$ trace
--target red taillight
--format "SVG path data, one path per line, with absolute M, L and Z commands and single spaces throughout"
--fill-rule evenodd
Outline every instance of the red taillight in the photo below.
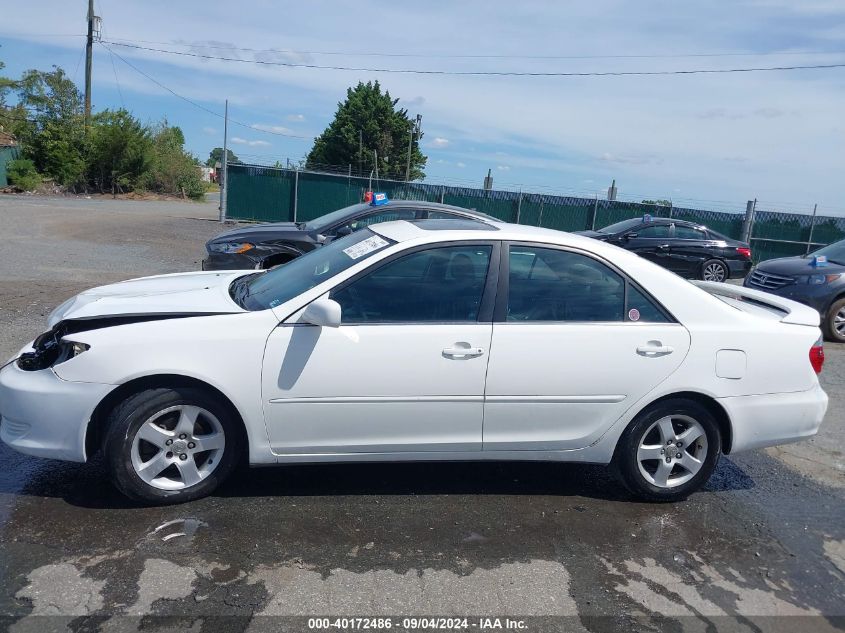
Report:
M 820 374 L 822 370 L 825 358 L 822 340 L 820 338 L 814 346 L 810 348 L 809 355 L 810 362 L 814 370 L 818 374 Z
M 751 259 L 751 251 L 750 247 L 737 247 L 736 250 L 739 255 L 748 259 Z

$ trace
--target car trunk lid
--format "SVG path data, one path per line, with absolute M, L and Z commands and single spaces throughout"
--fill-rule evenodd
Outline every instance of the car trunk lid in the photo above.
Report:
M 816 310 L 800 303 L 779 296 L 745 287 L 724 283 L 700 281 L 691 281 L 694 285 L 719 298 L 734 307 L 745 312 L 776 319 L 784 323 L 813 327 L 818 327 L 820 323 L 820 315 Z

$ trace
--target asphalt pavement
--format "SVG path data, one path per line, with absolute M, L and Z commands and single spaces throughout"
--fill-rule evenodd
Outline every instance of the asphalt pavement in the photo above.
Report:
M 15 631 L 293 630 L 387 628 L 429 630 L 442 623 L 473 630 L 544 630 L 845 631 L 845 465 L 842 453 L 845 434 L 845 346 L 828 344 L 823 382 L 832 402 L 820 436 L 802 444 L 723 458 L 706 489 L 680 504 L 642 504 L 628 499 L 604 467 L 557 464 L 397 464 L 295 466 L 243 471 L 210 498 L 170 508 L 137 508 L 126 502 L 104 478 L 102 463 L 70 464 L 27 457 L 0 446 L 0 626 Z M 205 240 L 220 231 L 214 203 L 155 202 L 0 195 L 0 356 L 5 359 L 42 331 L 50 309 L 82 289 L 126 278 L 198 268 Z M 457 621 L 428 622 L 419 616 L 460 616 Z M 383 619 L 334 621 L 338 617 Z

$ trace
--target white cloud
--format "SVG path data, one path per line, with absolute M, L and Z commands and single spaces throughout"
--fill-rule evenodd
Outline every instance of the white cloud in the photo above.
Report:
M 350 84 L 375 79 L 451 143 L 449 147 L 477 148 L 449 157 L 474 164 L 509 164 L 509 179 L 575 188 L 588 178 L 604 183 L 615 177 L 629 189 L 650 198 L 679 186 L 685 196 L 738 201 L 742 209 L 748 196 L 775 201 L 796 200 L 834 210 L 844 207 L 839 184 L 845 165 L 842 113 L 845 91 L 839 70 L 675 76 L 599 77 L 485 77 L 396 74 L 293 68 L 209 60 L 115 47 L 115 51 L 171 89 L 220 114 L 227 95 L 232 119 L 243 121 L 291 121 L 298 112 L 318 129 L 324 129 Z M 360 67 L 489 69 L 543 71 L 671 70 L 793 64 L 799 57 L 769 53 L 802 50 L 832 50 L 845 29 L 845 4 L 840 0 L 736 0 L 728 13 L 706 0 L 673 3 L 670 11 L 645 11 L 636 3 L 599 0 L 588 3 L 516 3 L 511 10 L 478 11 L 478 3 L 447 3 L 432 11 L 429 7 L 361 0 L 354 6 L 341 3 L 327 12 L 322 4 L 302 3 L 292 8 L 276 3 L 262 3 L 259 20 L 231 20 L 231 7 L 215 3 L 169 3 L 167 21 L 159 20 L 157 3 L 105 3 L 109 37 L 131 39 L 186 43 L 212 55 L 255 60 L 254 52 L 210 47 L 233 42 L 256 49 L 325 50 L 351 53 L 343 56 L 314 56 L 315 62 Z M 3 50 L 9 67 L 47 67 L 58 62 L 71 74 L 80 54 L 76 38 L 35 38 L 26 35 L 36 22 L 43 33 L 63 32 L 80 17 L 73 3 L 53 3 L 47 13 L 40 3 L 23 3 L 4 13 L 0 34 L 11 40 Z M 156 95 L 156 110 L 139 112 L 154 119 L 163 115 L 184 128 L 190 149 L 198 153 L 212 140 L 200 126 L 223 124 L 177 99 L 117 60 L 117 70 L 127 107 L 141 109 L 152 100 L 139 98 L 139 93 Z M 515 55 L 624 55 L 704 52 L 767 53 L 766 57 L 599 59 L 520 59 Z M 479 41 L 496 42 L 496 53 L 516 56 L 496 59 L 378 58 L 353 54 L 357 50 L 401 51 L 412 54 L 473 55 Z M 107 50 L 96 48 L 94 65 L 99 85 L 114 85 Z M 278 137 L 271 140 L 280 155 L 301 156 L 311 141 Z M 350 21 L 367 14 L 369 31 L 380 34 L 368 44 L 348 37 Z M 275 51 L 263 56 L 268 61 L 298 62 L 309 56 Z M 836 55 L 813 56 L 807 60 L 839 61 Z M 102 90 L 95 105 L 109 108 Z M 195 114 L 198 122 L 192 130 L 186 111 Z M 397 24 L 414 24 L 414 30 L 390 28 Z M 319 20 L 320 30 L 302 28 Z M 597 37 L 592 25 L 603 24 Z
M 235 144 L 241 145 L 245 145 L 253 147 L 267 147 L 272 144 L 268 142 L 263 140 L 248 140 L 237 136 L 231 138 L 231 142 Z
M 508 165 L 498 165 L 497 168 L 497 170 L 502 171 L 510 171 L 511 167 Z
M 257 124 L 253 124 L 251 127 L 254 129 L 279 134 L 289 134 L 293 132 L 292 130 L 286 127 L 277 125 Z
M 459 168 L 465 168 L 466 166 L 466 164 L 462 162 L 457 162 L 456 165 Z
M 214 128 L 206 126 L 206 127 L 201 128 L 203 132 L 209 135 L 217 135 L 218 131 Z
M 450 141 L 448 139 L 441 137 L 436 137 L 428 143 L 428 146 L 433 148 L 440 149 L 446 148 L 450 145 Z
M 302 114 L 290 114 L 286 116 L 286 120 L 292 122 L 304 122 L 306 117 Z

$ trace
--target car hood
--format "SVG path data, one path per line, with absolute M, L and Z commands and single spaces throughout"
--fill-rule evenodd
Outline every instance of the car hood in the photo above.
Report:
M 817 267 L 813 266 L 813 257 L 790 257 L 768 260 L 764 261 L 757 265 L 757 271 L 788 276 L 833 273 L 841 273 L 845 272 L 845 266 L 829 262 L 827 266 Z
M 299 229 L 295 223 L 289 222 L 279 222 L 277 223 L 265 223 L 236 228 L 222 233 L 209 240 L 208 243 L 223 243 L 244 241 L 249 242 L 259 242 L 270 239 L 276 240 L 283 239 L 297 238 L 305 234 L 304 230 Z
M 232 300 L 227 289 L 234 279 L 249 273 L 244 271 L 222 272 L 200 272 L 170 274 L 133 279 L 87 290 L 69 299 L 56 308 L 49 316 L 48 323 L 51 328 L 61 321 L 91 319 L 106 317 L 181 316 L 190 315 L 236 313 L 245 311 Z

